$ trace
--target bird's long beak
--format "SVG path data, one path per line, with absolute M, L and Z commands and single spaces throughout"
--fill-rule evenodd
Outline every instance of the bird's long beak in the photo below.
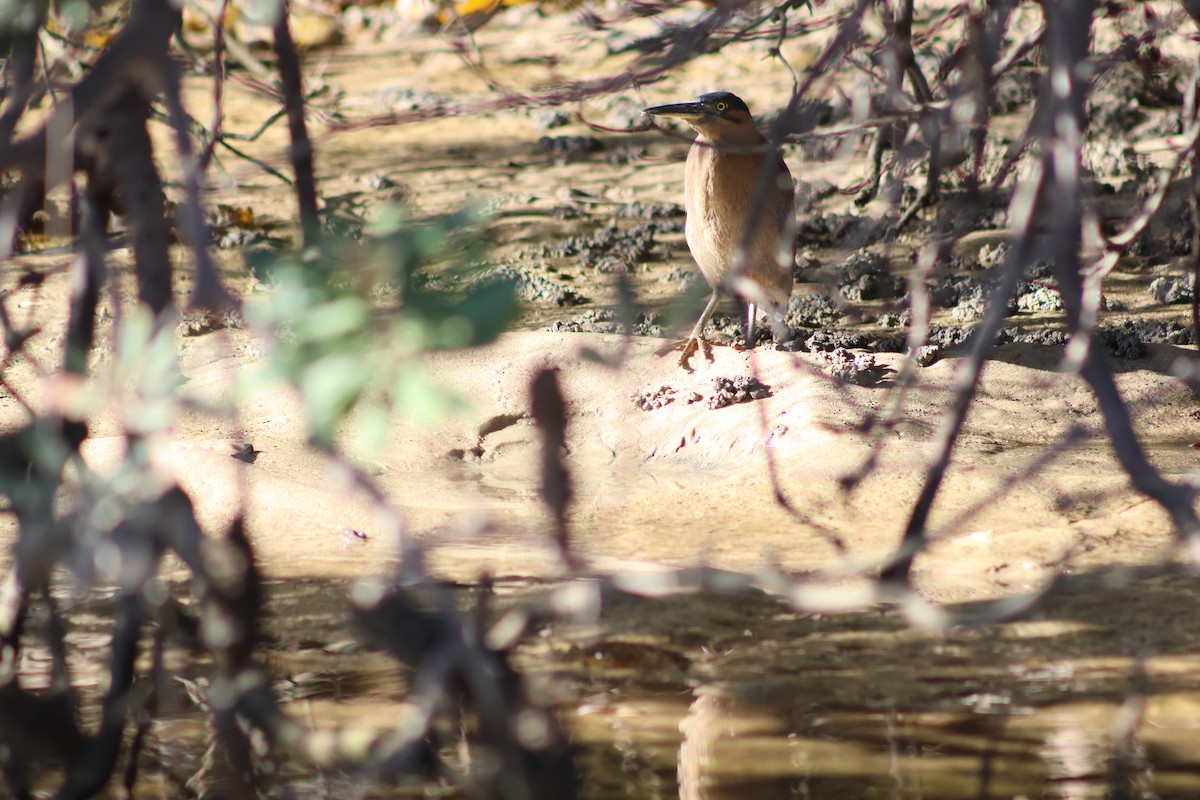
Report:
M 712 112 L 701 102 L 686 102 L 659 106 L 644 109 L 643 113 L 654 116 L 678 118 L 687 120 L 710 116 Z

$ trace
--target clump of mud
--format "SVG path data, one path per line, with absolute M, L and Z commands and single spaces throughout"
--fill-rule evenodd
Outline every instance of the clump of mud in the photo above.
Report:
M 852 255 L 838 272 L 838 289 L 844 298 L 853 303 L 882 299 L 891 299 L 904 295 L 906 280 L 892 274 L 885 260 L 867 250 L 859 250 Z
M 713 393 L 706 398 L 697 391 L 687 391 L 682 393 L 669 385 L 665 385 L 635 393 L 631 398 L 634 406 L 643 411 L 653 411 L 665 407 L 678 399 L 690 405 L 706 399 L 707 406 L 711 411 L 732 405 L 759 400 L 771 396 L 771 388 L 752 376 L 740 376 L 735 378 L 721 377 L 713 378 Z
M 180 335 L 187 337 L 201 336 L 218 330 L 242 328 L 243 320 L 240 310 L 231 309 L 219 312 L 207 310 L 191 311 L 183 313 L 177 328 Z
M 848 331 L 819 329 L 814 331 L 806 330 L 796 330 L 792 332 L 792 339 L 780 345 L 778 348 L 795 352 L 824 353 L 832 352 L 839 349 L 855 349 L 871 347 L 872 339 L 863 333 Z
M 519 297 L 530 302 L 545 303 L 559 307 L 576 306 L 589 303 L 590 299 L 580 293 L 575 289 L 558 284 L 524 267 L 502 266 L 485 274 L 475 281 L 476 286 L 488 285 L 500 281 L 513 281 Z
M 1060 311 L 1064 308 L 1062 297 L 1057 287 L 1042 283 L 1022 284 L 1018 291 L 1017 298 L 1017 310 L 1033 313 Z
M 537 142 L 537 150 L 552 154 L 556 160 L 562 163 L 570 163 L 581 160 L 590 154 L 600 152 L 604 149 L 602 142 L 597 138 L 590 136 L 541 136 Z
M 1187 276 L 1160 276 L 1151 282 L 1148 289 L 1149 294 L 1158 302 L 1165 305 L 1191 303 L 1194 296 L 1194 282 L 1192 274 Z
M 822 362 L 826 373 L 835 379 L 847 383 L 867 386 L 876 384 L 882 375 L 882 371 L 871 354 L 852 354 L 848 349 L 839 347 L 827 352 L 819 352 L 818 357 Z
M 626 204 L 618 209 L 617 216 L 625 218 L 647 221 L 673 221 L 668 225 L 659 225 L 658 230 L 663 232 L 672 231 L 677 232 L 683 230 L 686 215 L 682 205 L 677 203 L 661 202 L 645 202 L 638 200 Z
M 715 392 L 707 398 L 708 408 L 715 410 L 732 405 L 766 398 L 771 395 L 770 387 L 764 384 L 756 378 L 751 376 L 740 376 L 735 378 L 717 377 L 713 379 Z
M 679 393 L 672 387 L 664 385 L 656 389 L 635 393 L 632 397 L 634 405 L 642 411 L 652 411 L 664 407 L 679 398 Z M 704 398 L 695 391 L 686 393 L 682 398 L 685 403 L 690 404 L 698 402 Z
M 811 183 L 800 179 L 796 184 L 796 208 L 802 213 L 811 211 L 816 203 L 831 197 L 838 192 L 838 188 L 828 180 L 818 180 Z
M 655 249 L 656 237 L 661 233 L 682 231 L 683 220 L 665 216 L 625 229 L 614 223 L 607 224 L 591 235 L 569 236 L 553 244 L 540 245 L 528 248 L 519 255 L 524 258 L 534 259 L 545 258 L 573 258 L 580 266 L 603 273 L 634 270 L 636 266 L 649 260 Z M 640 211 L 644 213 L 656 213 L 643 207 Z
M 790 299 L 785 318 L 787 325 L 792 328 L 800 328 L 827 327 L 835 325 L 846 316 L 845 311 L 824 294 L 816 293 L 806 295 L 794 296 Z
M 1140 65 L 1115 61 L 1110 67 L 1099 74 L 1089 95 L 1086 108 L 1089 130 L 1094 135 L 1122 139 L 1128 136 L 1129 132 L 1148 120 L 1148 112 L 1153 109 L 1176 108 L 1182 104 L 1183 98 L 1179 88 L 1169 81 L 1160 71 L 1140 68 Z
M 555 320 L 546 329 L 552 332 L 573 333 L 600 333 L 604 334 L 623 333 L 623 326 L 616 311 L 605 309 L 590 309 L 570 320 Z M 640 312 L 635 315 L 632 334 L 636 336 L 662 337 L 665 332 L 665 320 L 661 314 L 655 313 Z
M 799 240 L 809 246 L 817 245 L 835 247 L 843 246 L 848 242 L 866 242 L 873 238 L 874 232 L 879 226 L 875 220 L 851 214 L 826 213 L 806 216 L 799 219 L 797 235 Z
M 1147 351 L 1146 344 L 1163 344 L 1192 345 L 1195 341 L 1193 329 L 1175 322 L 1164 322 L 1156 320 L 1133 318 L 1113 323 L 1102 324 L 1095 334 L 1113 356 L 1125 359 L 1138 359 L 1144 357 Z

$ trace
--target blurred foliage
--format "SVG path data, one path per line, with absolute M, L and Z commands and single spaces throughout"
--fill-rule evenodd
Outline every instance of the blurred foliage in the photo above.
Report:
M 297 255 L 263 251 L 247 254 L 251 270 L 272 287 L 265 302 L 247 304 L 247 321 L 271 342 L 266 371 L 251 380 L 251 386 L 265 375 L 294 385 L 305 400 L 310 441 L 321 448 L 330 448 L 342 422 L 354 411 L 361 444 L 370 450 L 383 446 L 389 417 L 396 413 L 427 424 L 462 402 L 430 383 L 417 358 L 424 352 L 479 346 L 493 341 L 518 312 L 514 283 L 508 280 L 476 281 L 465 293 L 436 287 L 420 270 L 433 264 L 470 264 L 480 254 L 477 214 L 468 211 L 417 224 L 407 218 L 399 207 L 388 207 L 368 226 L 361 242 L 328 234 L 315 250 Z
M 117 321 L 113 354 L 102 357 L 94 364 L 89 379 L 83 384 L 66 383 L 60 401 L 66 419 L 82 421 L 110 406 L 116 413 L 123 430 L 131 436 L 141 439 L 169 431 L 182 398 L 179 391 L 186 381 L 180 371 L 174 328 L 167 320 L 155 320 L 151 311 L 145 306 L 136 306 L 125 311 Z
M 7 32 L 14 30 L 25 31 L 30 31 L 39 25 L 46 12 L 46 3 L 32 2 L 28 0 L 0 0 L 0 30 Z M 72 5 L 82 0 L 75 0 Z
M 57 0 L 54 4 L 54 14 L 62 28 L 69 32 L 78 32 L 87 27 L 92 17 L 93 12 L 100 7 L 101 3 L 84 0 Z
M 105 14 L 123 17 L 129 6 L 128 1 L 106 2 L 102 0 L 54 0 L 50 2 L 43 0 L 0 0 L 0 32 L 7 34 L 14 32 L 31 32 L 45 23 L 52 32 L 67 34 L 79 33 L 93 23 L 98 16 Z
M 244 12 L 248 18 L 257 24 L 274 25 L 283 6 L 283 0 L 246 0 L 244 7 Z

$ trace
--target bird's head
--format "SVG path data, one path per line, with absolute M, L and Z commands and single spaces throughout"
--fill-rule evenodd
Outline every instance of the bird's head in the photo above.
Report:
M 743 100 L 730 92 L 715 92 L 702 95 L 694 101 L 653 107 L 644 109 L 645 114 L 655 116 L 683 119 L 704 138 L 716 142 L 759 138 L 748 108 Z

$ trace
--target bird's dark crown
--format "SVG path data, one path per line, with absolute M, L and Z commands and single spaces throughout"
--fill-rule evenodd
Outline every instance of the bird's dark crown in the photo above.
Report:
M 744 100 L 729 92 L 713 92 L 704 94 L 698 97 L 697 101 L 715 109 L 718 103 L 724 103 L 728 106 L 720 111 L 724 112 L 737 111 L 750 112 Z

